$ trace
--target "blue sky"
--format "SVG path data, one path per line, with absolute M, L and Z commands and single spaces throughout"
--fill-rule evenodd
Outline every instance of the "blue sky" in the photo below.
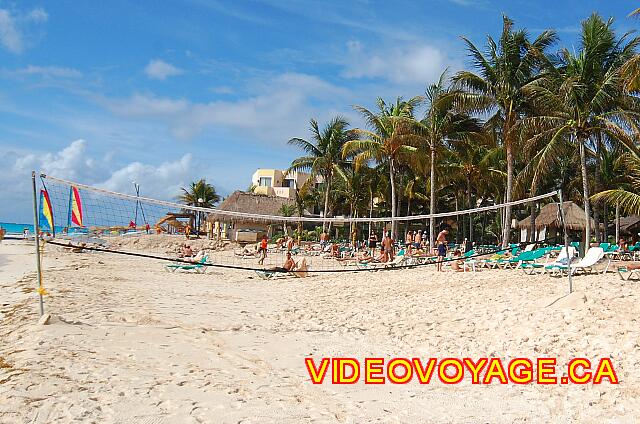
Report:
M 356 127 L 362 124 L 351 106 L 355 104 L 372 107 L 377 96 L 389 99 L 420 94 L 447 66 L 452 72 L 467 66 L 461 34 L 482 45 L 487 34 L 497 35 L 501 28 L 501 13 L 505 13 L 534 35 L 546 28 L 557 29 L 564 47 L 575 43 L 581 21 L 594 11 L 615 18 L 620 32 L 640 27 L 640 22 L 626 16 L 638 3 L 630 1 L 506 1 L 484 0 L 380 1 L 305 1 L 287 0 L 219 1 L 207 0 L 112 2 L 62 1 L 49 2 L 0 2 L 0 217 L 0 221 L 28 222 L 31 216 L 29 182 L 31 169 L 43 170 L 57 176 L 128 193 L 133 191 L 132 180 L 140 182 L 142 194 L 171 200 L 183 185 L 204 176 L 224 194 L 247 187 L 255 167 L 286 168 L 297 152 L 285 143 L 292 136 L 306 137 L 309 118 L 325 121 L 337 113 L 347 116 Z

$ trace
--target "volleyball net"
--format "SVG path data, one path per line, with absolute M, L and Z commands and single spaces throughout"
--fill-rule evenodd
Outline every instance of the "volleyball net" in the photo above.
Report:
M 37 179 L 37 220 L 41 237 L 49 243 L 77 252 L 92 251 L 121 254 L 165 261 L 163 265 L 169 271 L 205 271 L 210 267 L 217 267 L 260 271 L 283 267 L 289 256 L 299 266 L 303 263 L 309 272 L 342 272 L 405 268 L 433 264 L 437 257 L 433 246 L 427 246 L 430 222 L 435 221 L 435 234 L 446 228 L 450 260 L 458 260 L 451 255 L 458 249 L 469 258 L 503 252 L 499 245 L 506 204 L 492 204 L 472 209 L 437 213 L 395 217 L 398 240 L 393 240 L 394 248 L 385 252 L 381 250 L 390 231 L 392 218 L 388 216 L 334 217 L 311 216 L 308 212 L 293 213 L 295 202 L 248 193 L 235 193 L 216 208 L 202 206 L 204 199 L 192 198 L 189 204 L 148 198 L 140 195 L 139 187 L 133 183 L 131 193 L 120 193 L 42 174 Z M 512 216 L 522 221 L 530 214 L 532 205 L 556 200 L 557 191 L 511 202 Z M 561 242 L 557 234 L 534 234 L 540 244 Z M 281 215 L 273 215 L 274 205 L 279 202 L 290 206 L 277 210 Z M 512 233 L 515 244 L 521 241 L 521 230 L 517 228 Z M 262 239 L 266 239 L 267 249 L 262 249 Z M 525 239 L 534 240 L 529 234 Z

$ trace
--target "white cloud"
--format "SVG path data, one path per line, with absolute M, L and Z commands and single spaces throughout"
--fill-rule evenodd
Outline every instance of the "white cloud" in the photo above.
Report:
M 374 50 L 368 50 L 358 41 L 350 41 L 347 45 L 348 53 L 343 74 L 347 78 L 382 78 L 398 84 L 419 84 L 424 85 L 438 78 L 442 71 L 453 62 L 441 49 L 426 43 L 401 46 L 394 46 L 387 49 L 378 47 Z
M 85 179 L 91 176 L 95 170 L 91 169 L 97 164 L 94 160 L 86 157 L 86 141 L 82 139 L 78 139 L 69 144 L 67 147 L 57 152 L 48 152 L 39 154 L 31 153 L 17 158 L 14 164 L 13 169 L 16 174 L 24 174 L 32 170 L 40 171 L 46 173 L 50 173 L 61 178 L 75 180 Z
M 10 172 L 0 173 L 0 197 L 4 206 L 0 215 L 0 221 L 4 220 L 25 222 L 29 216 L 31 204 L 31 174 L 32 170 L 60 178 L 83 183 L 114 191 L 132 194 L 134 180 L 140 184 L 143 196 L 172 201 L 180 192 L 180 187 L 186 186 L 190 182 L 207 175 L 201 163 L 194 160 L 191 154 L 187 153 L 175 159 L 156 164 L 143 163 L 138 161 L 122 164 L 113 164 L 113 159 L 103 155 L 92 155 L 89 150 L 89 145 L 85 140 L 79 139 L 74 141 L 59 151 L 32 153 L 16 151 L 10 151 L 0 157 L 0 167 Z
M 10 72 L 16 75 L 37 75 L 45 77 L 54 78 L 78 78 L 82 76 L 82 73 L 78 70 L 72 68 L 53 66 L 42 66 L 28 65 L 27 67 L 15 70 L 16 71 Z
M 23 43 L 22 36 L 18 29 L 14 18 L 8 10 L 0 9 L 0 41 L 6 49 L 14 53 L 20 53 L 23 49 Z
M 143 189 L 143 196 L 148 197 L 170 200 L 174 199 L 176 195 L 180 193 L 180 188 L 186 186 L 190 181 L 201 177 L 196 175 L 194 162 L 191 154 L 186 154 L 177 160 L 164 162 L 159 165 L 144 164 L 140 162 L 133 162 L 112 172 L 107 180 L 97 184 L 97 186 L 108 190 L 127 193 L 131 191 L 132 183 L 135 180 Z
M 184 71 L 162 60 L 152 60 L 145 68 L 145 72 L 149 78 L 161 80 L 164 80 L 169 77 L 179 75 L 183 73 Z
M 47 21 L 49 16 L 47 12 L 43 9 L 43 8 L 39 7 L 34 9 L 27 14 L 26 19 L 35 22 L 39 23 Z
M 152 95 L 148 95 L 137 93 L 128 98 L 120 99 L 101 98 L 97 101 L 115 114 L 120 116 L 133 117 L 157 117 L 170 116 L 188 111 L 189 102 L 183 99 L 176 99 L 162 98 Z
M 29 12 L 21 14 L 13 14 L 9 9 L 0 9 L 0 43 L 4 48 L 13 53 L 21 53 L 25 47 L 25 36 L 24 31 L 27 24 L 40 24 L 48 21 L 48 13 L 42 8 L 35 8 Z
M 283 143 L 289 138 L 300 133 L 306 127 L 311 116 L 321 120 L 326 117 L 336 103 L 345 107 L 352 95 L 348 90 L 335 86 L 314 76 L 294 73 L 285 73 L 270 80 L 252 84 L 250 91 L 257 94 L 231 101 L 221 100 L 204 103 L 196 103 L 181 99 L 160 98 L 152 95 L 136 94 L 124 99 L 112 99 L 100 98 L 98 102 L 117 115 L 135 119 L 146 118 L 156 118 L 168 125 L 174 137 L 184 140 L 190 139 L 207 128 L 215 128 L 233 131 L 240 131 L 253 137 Z

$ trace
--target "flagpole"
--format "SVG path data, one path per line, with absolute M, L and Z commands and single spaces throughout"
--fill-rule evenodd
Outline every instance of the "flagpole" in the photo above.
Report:
M 36 252 L 36 258 L 37 278 L 39 290 L 39 304 L 40 316 L 44 315 L 44 310 L 42 288 L 41 263 L 40 253 L 39 232 L 38 211 L 37 202 L 36 179 L 36 175 L 35 171 L 32 171 L 33 204 L 34 216 L 34 230 L 35 234 L 34 236 Z

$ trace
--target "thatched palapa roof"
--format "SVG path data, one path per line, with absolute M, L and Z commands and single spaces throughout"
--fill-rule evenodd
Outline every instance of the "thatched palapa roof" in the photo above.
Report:
M 256 195 L 256 194 L 239 191 L 235 191 L 221 203 L 218 209 L 227 211 L 278 216 L 283 205 L 295 205 L 295 202 L 291 199 L 273 196 Z M 207 221 L 212 222 L 218 221 L 227 222 L 257 222 L 264 223 L 273 222 L 257 218 L 237 218 L 212 212 L 207 216 Z
M 622 233 L 628 234 L 632 234 L 640 230 L 640 215 L 633 215 L 629 216 L 620 218 L 620 229 Z M 614 223 L 610 226 L 615 226 L 615 221 Z
M 561 228 L 561 221 L 558 207 L 558 203 L 551 203 L 544 206 L 537 215 L 535 223 L 536 229 L 546 228 Z M 573 202 L 569 201 L 563 203 L 563 207 L 565 218 L 565 222 L 567 229 L 574 230 L 584 230 L 586 221 L 584 211 L 582 208 Z M 530 215 L 528 217 L 518 222 L 518 229 L 530 228 Z M 595 222 L 593 218 L 590 218 L 590 227 L 595 229 Z

